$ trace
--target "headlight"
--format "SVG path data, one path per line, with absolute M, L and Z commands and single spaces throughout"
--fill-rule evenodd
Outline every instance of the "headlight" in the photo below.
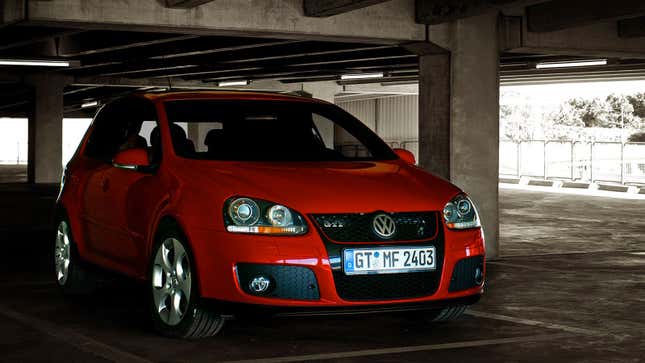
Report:
M 268 234 L 277 235 L 299 235 L 307 232 L 307 225 L 304 219 L 301 215 L 285 206 L 262 200 L 240 197 L 230 198 L 225 204 L 224 209 L 224 221 L 228 232 L 239 233 Z
M 451 201 L 446 204 L 443 210 L 443 216 L 447 226 L 452 229 L 463 229 L 476 228 L 481 226 L 479 218 L 475 207 L 470 198 L 465 195 L 461 194 L 452 199 Z

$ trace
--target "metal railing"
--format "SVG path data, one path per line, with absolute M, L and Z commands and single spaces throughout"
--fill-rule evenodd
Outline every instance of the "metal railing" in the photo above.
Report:
M 532 140 L 520 142 L 506 141 L 500 141 L 500 162 L 499 172 L 500 176 L 529 177 L 536 177 L 546 179 L 565 179 L 575 181 L 595 182 L 600 181 L 615 182 L 623 184 L 645 184 L 645 143 L 595 142 Z

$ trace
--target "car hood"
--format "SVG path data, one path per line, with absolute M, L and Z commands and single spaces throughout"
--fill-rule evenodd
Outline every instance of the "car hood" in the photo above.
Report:
M 366 162 L 313 162 L 309 163 L 297 162 L 218 162 L 189 160 L 180 164 L 191 175 L 199 175 L 199 188 L 205 191 L 217 192 L 218 197 L 244 196 L 262 199 L 282 204 L 303 213 L 337 213 L 385 211 L 389 212 L 442 210 L 445 203 L 460 191 L 457 187 L 416 167 L 398 161 Z

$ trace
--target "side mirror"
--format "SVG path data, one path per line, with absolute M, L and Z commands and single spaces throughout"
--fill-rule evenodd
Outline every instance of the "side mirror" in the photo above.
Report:
M 412 165 L 415 165 L 416 163 L 415 157 L 413 153 L 405 149 L 397 148 L 394 149 L 394 151 L 400 159 Z
M 113 160 L 113 166 L 119 168 L 133 170 L 137 170 L 140 168 L 146 168 L 150 166 L 150 162 L 148 157 L 148 153 L 147 149 L 143 148 L 133 148 L 121 151 L 116 154 Z

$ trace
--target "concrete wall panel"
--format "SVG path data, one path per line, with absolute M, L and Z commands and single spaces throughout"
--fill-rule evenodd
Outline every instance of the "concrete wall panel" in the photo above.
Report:
M 345 13 L 329 18 L 304 17 L 301 0 L 221 0 L 213 1 L 191 9 L 167 9 L 159 0 L 128 0 L 114 1 L 92 0 L 55 0 L 53 1 L 32 1 L 28 2 L 29 20 L 36 22 L 63 22 L 124 29 L 147 27 L 154 31 L 176 30 L 189 33 L 253 35 L 304 38 L 334 38 L 394 42 L 412 40 L 423 40 L 425 35 L 424 26 L 414 23 L 414 0 L 395 0 Z

